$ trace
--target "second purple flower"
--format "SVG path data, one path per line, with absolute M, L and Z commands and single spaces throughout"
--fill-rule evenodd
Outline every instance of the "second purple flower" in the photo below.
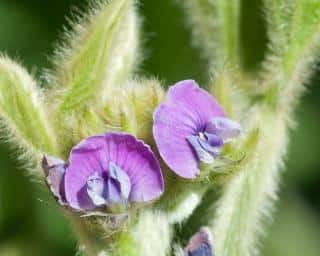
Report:
M 200 161 L 206 163 L 210 163 L 214 161 L 215 157 L 219 156 L 224 144 L 240 134 L 241 129 L 240 124 L 227 118 L 222 108 L 212 96 L 198 86 L 196 82 L 192 80 L 186 80 L 177 83 L 169 89 L 166 101 L 157 108 L 154 114 L 154 118 L 153 133 L 157 146 L 162 157 L 169 167 L 178 175 L 185 178 L 194 178 L 200 173 L 199 166 Z

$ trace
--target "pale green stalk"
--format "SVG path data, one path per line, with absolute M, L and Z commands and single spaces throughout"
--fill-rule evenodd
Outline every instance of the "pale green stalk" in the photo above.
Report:
M 221 32 L 221 36 L 219 48 L 222 50 L 223 54 L 222 58 L 225 58 L 226 63 L 234 67 L 238 67 L 240 64 L 240 37 L 239 33 L 240 21 L 240 0 L 234 0 L 230 1 L 218 0 L 220 1 L 215 1 L 217 6 L 217 14 L 220 24 L 219 25 Z
M 187 0 L 177 0 L 184 8 L 188 17 L 187 21 L 192 28 L 193 28 L 192 32 L 193 40 L 194 45 L 202 49 L 204 57 L 211 61 L 218 55 L 217 49 L 218 39 L 219 41 L 218 34 L 216 33 L 217 27 L 216 20 L 213 19 L 213 14 L 215 11 L 215 6 L 214 1 L 201 0 L 197 1 Z
M 278 187 L 278 171 L 279 167 L 282 162 L 282 157 L 286 149 L 287 141 L 286 126 L 281 111 L 276 115 L 271 107 L 263 104 L 256 107 L 251 113 L 254 117 L 252 128 L 259 128 L 258 141 L 254 148 L 250 149 L 254 152 L 250 158 L 245 160 L 244 166 L 226 183 L 221 197 L 218 204 L 218 209 L 212 224 L 212 229 L 215 238 L 216 254 L 222 256 L 257 255 L 257 238 L 263 230 L 263 223 L 265 216 L 269 217 L 272 207 L 272 203 L 276 198 L 276 194 Z
M 266 0 L 265 3 L 267 12 L 269 19 L 269 35 L 271 39 L 269 59 L 267 59 L 264 65 L 266 69 L 265 77 L 272 76 L 276 86 L 269 81 L 265 84 L 268 86 L 275 86 L 283 90 L 282 95 L 286 95 L 283 105 L 291 106 L 290 102 L 300 95 L 306 82 L 313 72 L 315 63 L 320 53 L 319 40 L 320 42 L 320 5 L 319 1 L 312 0 L 292 1 L 282 1 L 282 4 L 275 0 Z M 278 72 L 280 67 L 283 72 Z
M 188 17 L 188 21 L 193 29 L 193 40 L 194 44 L 201 48 L 206 58 L 209 60 L 210 64 L 214 64 L 220 68 L 225 65 L 236 67 L 240 64 L 240 43 L 239 30 L 240 22 L 239 24 L 240 0 L 232 0 L 228 1 L 222 0 L 179 0 L 186 11 Z
M 303 91 L 306 84 L 315 69 L 315 65 L 320 55 L 320 2 L 315 0 L 303 0 L 301 1 L 297 1 L 294 10 L 292 17 L 292 21 L 288 46 L 284 50 L 280 57 L 282 60 L 283 75 L 281 80 L 279 79 L 280 88 L 281 92 L 280 97 L 282 96 L 284 100 L 280 100 L 282 107 L 290 111 L 290 107 L 294 104 Z

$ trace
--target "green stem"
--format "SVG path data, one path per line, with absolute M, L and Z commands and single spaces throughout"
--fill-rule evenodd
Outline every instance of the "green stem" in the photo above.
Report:
M 210 64 L 214 62 L 220 67 L 225 66 L 226 63 L 234 67 L 238 66 L 240 62 L 239 58 L 240 56 L 239 32 L 240 28 L 240 0 L 231 0 L 227 1 L 223 0 L 199 0 L 195 1 L 191 0 L 184 0 L 180 2 L 185 9 L 188 16 L 188 21 L 193 27 L 193 33 L 194 43 L 203 50 L 205 55 L 209 60 Z
M 256 108 L 254 115 L 256 119 L 253 125 L 259 127 L 259 140 L 256 146 L 255 153 L 247 161 L 243 168 L 235 175 L 231 179 L 224 188 L 223 194 L 219 202 L 216 216 L 212 226 L 213 233 L 215 238 L 216 254 L 222 256 L 254 255 L 259 235 L 262 230 L 264 217 L 269 214 L 273 202 L 276 197 L 276 193 L 278 188 L 278 173 L 287 142 L 287 128 L 281 112 L 275 110 L 266 105 L 262 104 Z

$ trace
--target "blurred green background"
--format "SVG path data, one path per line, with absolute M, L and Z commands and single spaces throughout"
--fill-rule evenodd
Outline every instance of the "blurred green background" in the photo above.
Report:
M 267 237 L 261 246 L 263 251 L 262 255 L 273 256 L 299 255 L 310 256 L 320 255 L 320 138 L 320 86 L 320 71 L 315 76 L 302 102 L 297 109 L 297 127 L 291 134 L 291 141 L 281 188 L 280 197 L 274 220 Z M 60 214 L 56 204 L 51 196 L 28 178 L 14 160 L 16 153 L 9 149 L 4 142 L 0 147 L 0 256 L 41 255 L 75 255 L 76 244 L 68 224 Z M 84 0 L 56 0 L 52 1 L 34 0 L 0 0 L 0 51 L 19 61 L 40 79 L 40 67 L 50 67 L 47 57 L 52 53 L 54 45 L 62 30 L 62 26 L 66 24 L 65 16 L 69 14 L 73 6 L 84 6 Z M 191 32 L 185 25 L 183 13 L 174 0 L 149 1 L 143 0 L 139 6 L 144 17 L 143 38 L 146 49 L 146 57 L 141 69 L 141 73 L 157 76 L 167 84 L 187 78 L 193 78 L 203 83 L 206 81 L 206 62 L 199 57 L 201 53 L 190 45 Z M 258 52 L 253 58 L 245 60 L 247 65 L 254 68 L 256 64 L 263 56 L 265 41 L 263 25 L 255 20 L 262 12 L 259 0 L 246 0 L 244 7 L 243 29 L 251 25 L 253 34 L 246 34 L 243 40 L 247 47 L 244 52 L 252 50 Z

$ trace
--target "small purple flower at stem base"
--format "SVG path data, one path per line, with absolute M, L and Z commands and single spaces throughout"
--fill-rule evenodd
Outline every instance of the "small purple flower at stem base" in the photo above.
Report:
M 44 157 L 43 162 L 47 182 L 54 195 L 58 198 L 60 203 L 66 205 L 72 209 L 85 212 L 92 211 L 111 211 L 124 208 L 131 203 L 138 202 L 145 202 L 153 200 L 157 198 L 163 193 L 164 185 L 159 163 L 155 157 L 149 146 L 138 140 L 133 136 L 128 134 L 115 132 L 102 135 L 93 136 L 85 139 L 72 149 L 70 155 L 69 160 L 67 165 L 59 161 L 50 165 L 48 162 L 49 157 Z
M 184 256 L 214 256 L 213 251 L 212 244 L 212 240 L 210 231 L 206 228 L 201 228 L 200 231 L 191 237 L 184 251 Z
M 160 105 L 154 113 L 154 117 L 153 134 L 160 154 L 169 167 L 178 175 L 184 178 L 195 178 L 200 172 L 198 163 L 203 162 L 208 164 L 213 162 L 215 158 L 219 156 L 225 143 L 236 137 L 240 134 L 241 130 L 240 124 L 227 118 L 222 108 L 214 98 L 208 93 L 197 85 L 195 81 L 191 80 L 186 80 L 178 83 L 170 88 L 165 102 Z

